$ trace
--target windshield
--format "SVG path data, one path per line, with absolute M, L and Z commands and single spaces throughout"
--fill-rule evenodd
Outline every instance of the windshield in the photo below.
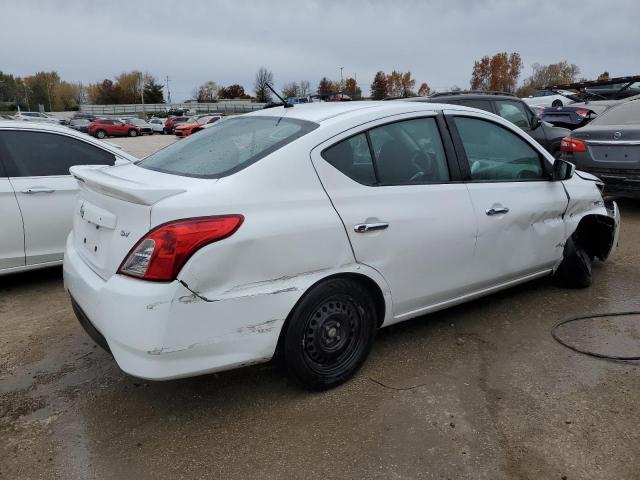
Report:
M 218 122 L 211 127 L 157 152 L 138 162 L 141 167 L 166 173 L 202 178 L 218 178 L 232 174 L 255 162 L 315 129 L 319 126 L 313 122 L 277 117 L 236 117 L 223 122 Z
M 605 112 L 592 121 L 590 125 L 640 125 L 640 101 L 637 100 L 624 103 L 616 107 L 610 109 Z

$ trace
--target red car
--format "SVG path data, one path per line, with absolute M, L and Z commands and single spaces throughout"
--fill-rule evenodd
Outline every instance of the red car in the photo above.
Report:
M 206 115 L 208 116 L 196 117 L 190 117 L 186 122 L 178 124 L 174 129 L 175 135 L 179 137 L 185 137 L 197 132 L 202 129 L 204 125 L 214 123 L 223 118 L 219 115 Z
M 184 122 L 188 120 L 190 117 L 184 116 L 175 116 L 173 117 L 169 117 L 165 122 L 164 129 L 165 133 L 170 134 L 174 133 L 175 127 L 179 124 Z
M 135 125 L 123 122 L 119 120 L 105 119 L 96 119 L 89 124 L 88 129 L 89 134 L 97 138 L 102 139 L 108 136 L 126 136 L 135 137 L 141 134 L 140 128 Z

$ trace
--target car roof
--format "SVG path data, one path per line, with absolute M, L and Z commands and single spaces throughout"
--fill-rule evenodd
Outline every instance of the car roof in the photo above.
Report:
M 125 152 L 121 149 L 114 145 L 94 138 L 78 131 L 62 125 L 58 125 L 47 123 L 17 121 L 4 121 L 0 123 L 0 131 L 7 130 L 30 131 L 44 132 L 64 135 L 74 137 L 82 141 L 95 145 L 96 147 L 104 149 L 123 158 L 132 162 L 138 161 L 139 159 Z
M 399 99 L 396 100 L 401 100 L 413 102 L 437 102 L 446 103 L 450 100 L 471 100 L 469 99 L 478 100 L 509 100 L 522 101 L 519 98 L 512 95 L 491 94 L 491 95 L 475 93 L 460 93 L 462 94 L 446 95 L 439 95 L 436 97 L 414 97 Z
M 447 105 L 439 105 L 435 103 L 421 104 L 420 105 L 403 102 L 368 101 L 354 101 L 350 102 L 316 102 L 296 105 L 286 109 L 282 106 L 250 112 L 244 116 L 269 116 L 300 119 L 320 123 L 339 117 L 346 120 L 350 117 L 358 116 L 368 110 L 373 114 L 381 116 L 419 110 L 433 111 L 451 107 Z

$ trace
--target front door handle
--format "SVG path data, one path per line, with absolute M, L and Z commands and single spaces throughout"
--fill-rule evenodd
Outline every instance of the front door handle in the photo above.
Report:
M 509 212 L 509 208 L 505 207 L 494 207 L 486 210 L 486 215 L 491 216 L 501 214 L 505 214 Z
M 376 223 L 371 223 L 359 224 L 354 226 L 354 231 L 357 233 L 363 233 L 371 231 L 382 230 L 388 228 L 389 224 L 384 222 L 380 222 Z
M 56 190 L 46 187 L 31 187 L 26 190 L 24 190 L 20 193 L 27 194 L 50 193 L 54 193 L 55 191 Z

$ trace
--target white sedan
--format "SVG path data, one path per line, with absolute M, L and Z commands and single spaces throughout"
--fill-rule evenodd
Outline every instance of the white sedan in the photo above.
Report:
M 530 106 L 553 107 L 560 107 L 574 103 L 575 103 L 576 93 L 574 92 L 562 90 L 555 91 L 549 90 L 539 90 L 527 97 L 521 99 Z
M 72 227 L 73 213 L 78 191 L 77 181 L 69 174 L 69 167 L 82 164 L 111 165 L 131 162 L 137 160 L 115 147 L 69 128 L 38 123 L 14 122 L 0 122 L 0 215 L 2 230 L 0 237 L 0 275 L 61 264 L 66 239 Z
M 72 167 L 81 189 L 64 261 L 64 281 L 79 321 L 96 342 L 111 351 L 120 368 L 134 376 L 159 380 L 198 375 L 266 361 L 281 355 L 291 377 L 312 390 L 336 386 L 354 374 L 367 358 L 378 329 L 556 272 L 570 285 L 587 286 L 591 281 L 591 259 L 606 259 L 616 246 L 620 218 L 615 204 L 604 205 L 598 180 L 553 157 L 522 130 L 494 114 L 461 106 L 399 102 L 344 102 L 278 107 L 228 119 L 131 165 L 104 168 Z
M 150 119 L 148 123 L 150 124 L 153 131 L 153 133 L 159 133 L 163 134 L 165 133 L 164 129 L 165 119 L 155 117 Z

